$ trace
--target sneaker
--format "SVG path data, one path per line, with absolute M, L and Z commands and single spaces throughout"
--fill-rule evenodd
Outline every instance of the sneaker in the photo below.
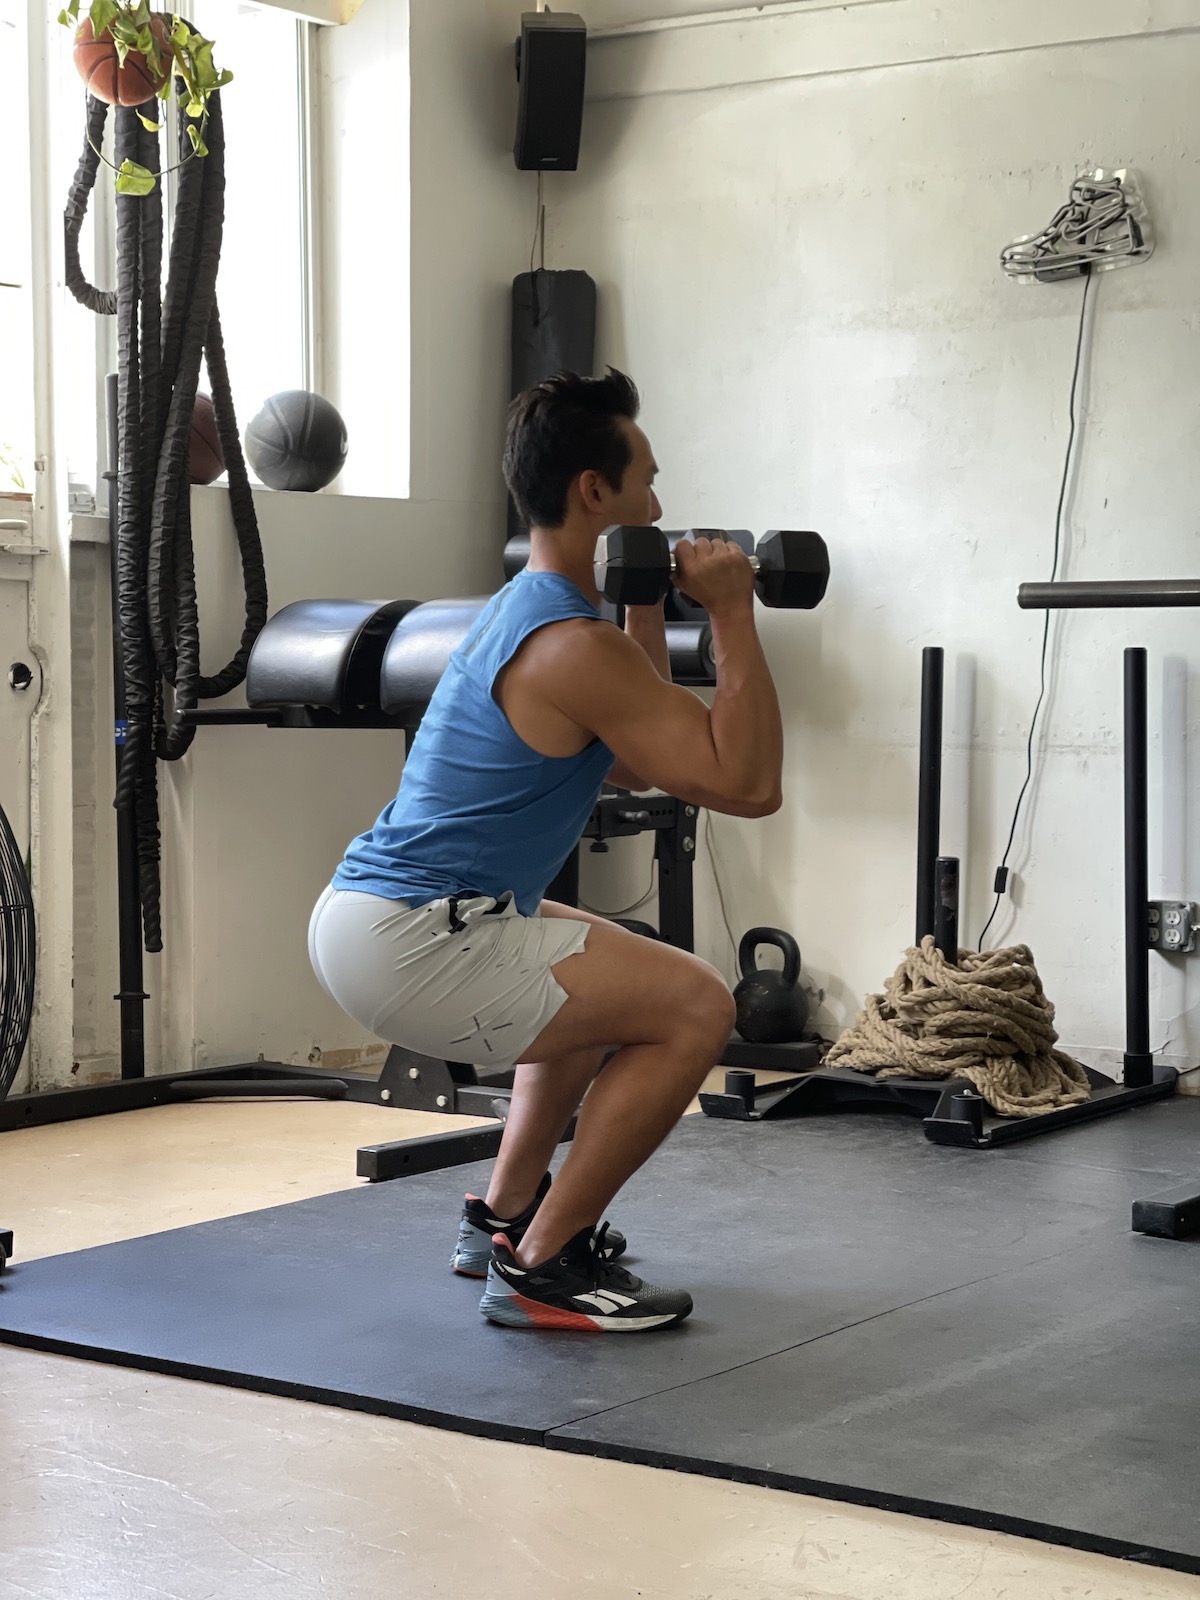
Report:
M 503 1233 L 497 1233 L 480 1312 L 491 1322 L 511 1327 L 627 1333 L 655 1329 L 683 1321 L 694 1308 L 689 1293 L 652 1286 L 610 1261 L 605 1254 L 607 1224 L 580 1232 L 554 1257 L 531 1269 L 522 1268 L 517 1262 L 511 1240 Z
M 514 1248 L 518 1246 L 552 1183 L 548 1172 L 541 1182 L 534 1199 L 526 1209 L 515 1218 L 501 1219 L 492 1215 L 484 1200 L 472 1195 L 466 1195 L 456 1246 L 450 1261 L 451 1268 L 462 1276 L 486 1278 L 492 1254 L 493 1238 L 498 1233 L 504 1233 Z M 626 1237 L 617 1230 L 607 1229 L 604 1245 L 606 1259 L 614 1259 L 625 1253 L 627 1246 Z

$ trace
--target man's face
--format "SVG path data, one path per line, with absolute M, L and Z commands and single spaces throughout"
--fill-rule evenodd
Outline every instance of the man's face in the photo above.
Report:
M 597 478 L 597 492 L 603 502 L 601 508 L 606 525 L 648 526 L 657 523 L 662 515 L 662 508 L 653 487 L 658 470 L 648 439 L 637 424 L 622 418 L 618 423 L 630 445 L 632 458 L 624 474 L 621 488 L 615 491 L 602 479 Z

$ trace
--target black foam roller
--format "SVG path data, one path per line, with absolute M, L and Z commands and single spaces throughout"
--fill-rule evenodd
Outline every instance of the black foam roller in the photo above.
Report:
M 389 715 L 409 714 L 426 708 L 453 655 L 492 597 L 442 598 L 416 606 L 392 632 L 384 652 L 380 675 L 380 702 L 382 710 Z
M 667 645 L 672 677 L 675 682 L 694 685 L 712 685 L 716 681 L 711 629 L 707 623 L 669 622 L 666 628 Z
M 542 270 L 521 274 L 513 280 L 511 391 L 513 396 L 563 369 L 588 377 L 593 371 L 596 310 L 596 287 L 593 279 L 583 270 Z
M 531 543 L 528 531 L 523 528 L 507 540 L 503 557 L 503 569 L 506 580 L 511 580 L 527 565 L 531 552 L 530 547 Z

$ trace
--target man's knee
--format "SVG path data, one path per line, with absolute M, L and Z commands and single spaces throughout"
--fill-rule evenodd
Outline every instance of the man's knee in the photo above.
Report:
M 733 1029 L 736 1018 L 736 1005 L 730 991 L 715 969 L 703 968 L 697 974 L 692 993 L 681 1008 L 680 1020 L 684 1027 L 700 1035 L 705 1043 L 717 1049 L 725 1043 Z

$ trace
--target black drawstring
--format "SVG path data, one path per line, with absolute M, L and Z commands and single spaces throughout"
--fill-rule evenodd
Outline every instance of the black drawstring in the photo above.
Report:
M 485 896 L 468 894 L 460 896 L 451 896 L 447 898 L 448 919 L 451 933 L 456 933 L 464 930 L 467 924 L 458 917 L 459 906 L 463 901 L 485 898 Z M 511 904 L 513 897 L 511 891 L 505 891 L 483 914 L 487 916 L 503 915 Z

